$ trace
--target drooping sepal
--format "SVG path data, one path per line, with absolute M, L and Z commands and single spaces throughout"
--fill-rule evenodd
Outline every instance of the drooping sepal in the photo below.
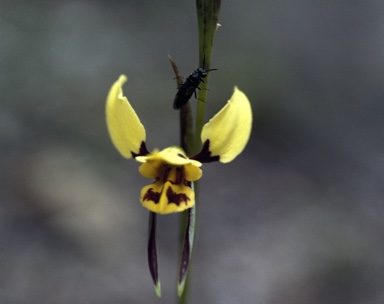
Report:
M 187 279 L 188 272 L 188 268 L 192 254 L 193 245 L 194 243 L 195 224 L 196 216 L 196 206 L 195 206 L 187 210 L 187 221 L 185 235 L 183 245 L 179 274 L 178 283 L 178 289 L 177 287 L 178 296 L 181 297 L 184 291 Z
M 209 122 L 205 124 L 202 130 L 201 137 L 203 148 L 201 152 L 191 158 L 203 162 L 209 162 L 217 160 L 223 163 L 231 162 L 236 156 L 242 152 L 249 139 L 252 125 L 252 111 L 250 103 L 246 95 L 235 86 L 233 95 L 227 103 Z
M 157 215 L 156 213 L 150 212 L 149 217 L 149 226 L 148 251 L 148 262 L 150 273 L 154 283 L 154 286 L 156 294 L 160 299 L 161 297 L 161 286 L 159 278 L 158 269 L 157 255 L 156 240 L 156 233 Z
M 117 81 L 112 86 L 108 95 L 106 105 L 106 116 L 107 126 L 112 142 L 121 155 L 127 158 L 129 158 L 149 154 L 145 145 L 146 135 L 145 129 L 128 100 L 123 94 L 122 86 L 127 81 L 127 77 L 125 75 L 121 75 Z

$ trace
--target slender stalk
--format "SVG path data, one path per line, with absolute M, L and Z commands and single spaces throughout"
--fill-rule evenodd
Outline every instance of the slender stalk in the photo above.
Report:
M 187 276 L 193 242 L 195 219 L 195 207 L 194 207 L 180 214 L 180 250 L 183 252 L 180 260 L 180 271 L 177 286 L 178 284 L 178 289 L 179 303 L 187 303 L 188 293 L 188 276 Z M 180 140 L 180 145 L 187 154 L 190 155 L 193 149 L 193 123 L 191 107 L 189 103 L 188 103 L 179 110 Z M 183 83 L 183 81 L 177 66 L 169 54 L 169 59 L 173 69 L 178 89 Z M 193 188 L 193 183 L 191 185 Z
M 179 115 L 180 137 L 180 144 L 183 149 L 187 154 L 187 155 L 191 155 L 193 147 L 193 123 L 191 107 L 189 103 L 185 104 L 179 111 Z M 177 88 L 180 88 L 183 83 L 183 78 L 180 74 L 179 70 L 176 64 L 170 55 L 168 55 L 171 64 L 174 72 L 177 85 Z
M 199 65 L 206 70 L 209 70 L 211 65 L 211 57 L 213 48 L 214 38 L 218 24 L 218 20 L 221 4 L 221 0 L 196 0 L 196 4 L 198 21 L 199 45 Z M 194 153 L 197 153 L 201 147 L 200 135 L 204 124 L 205 114 L 205 108 L 207 104 L 207 100 L 209 77 L 209 71 L 207 76 L 201 84 L 198 94 L 198 98 L 195 129 L 194 148 Z
M 217 28 L 221 0 L 196 0 L 199 35 L 199 66 L 206 70 L 210 69 L 211 58 L 213 45 L 214 36 Z M 195 206 L 189 210 L 181 214 L 180 235 L 184 237 L 180 237 L 182 252 L 181 265 L 178 286 L 179 304 L 188 304 L 188 289 L 190 278 L 190 261 L 193 245 L 196 221 L 196 207 L 198 199 L 198 184 L 195 182 Z M 200 135 L 204 124 L 205 114 L 205 109 L 207 102 L 209 75 L 203 81 L 198 92 L 198 100 L 196 114 L 195 132 L 193 133 L 191 109 L 189 103 L 180 110 L 180 135 L 182 148 L 190 155 L 198 152 L 201 147 Z M 171 59 L 170 58 L 178 83 L 180 87 L 180 76 L 178 71 Z

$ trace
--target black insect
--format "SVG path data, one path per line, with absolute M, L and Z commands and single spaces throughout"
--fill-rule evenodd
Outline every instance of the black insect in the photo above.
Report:
M 173 104 L 173 109 L 177 110 L 181 108 L 188 102 L 192 95 L 193 94 L 195 94 L 195 99 L 196 97 L 196 89 L 200 89 L 199 85 L 207 75 L 207 72 L 216 70 L 218 69 L 214 69 L 206 70 L 203 68 L 199 68 L 195 70 L 187 77 L 187 78 L 184 83 L 180 86 L 176 94 Z

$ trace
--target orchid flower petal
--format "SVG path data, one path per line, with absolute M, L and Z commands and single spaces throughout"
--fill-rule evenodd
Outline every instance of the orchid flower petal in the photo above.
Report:
M 208 161 L 218 160 L 223 163 L 227 163 L 231 161 L 242 152 L 249 139 L 252 125 L 252 111 L 250 103 L 246 95 L 235 86 L 233 95 L 227 103 L 202 129 L 201 138 L 205 151 L 202 150 L 199 156 L 193 158 L 203 162 Z M 207 156 L 210 157 L 206 160 L 203 158 Z
M 113 144 L 120 153 L 120 154 L 126 158 L 136 157 L 138 155 L 145 155 L 148 153 L 145 146 L 146 134 L 144 127 L 127 99 L 123 94 L 122 88 L 123 84 L 127 81 L 127 77 L 125 75 L 121 75 L 111 88 L 106 103 L 106 118 L 108 130 Z

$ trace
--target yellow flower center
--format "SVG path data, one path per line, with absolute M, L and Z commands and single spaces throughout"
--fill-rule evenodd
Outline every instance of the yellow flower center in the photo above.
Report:
M 141 193 L 140 200 L 144 207 L 145 207 L 153 212 L 165 214 L 170 213 L 179 212 L 192 207 L 195 203 L 194 192 L 191 186 L 192 182 L 197 180 L 202 176 L 202 172 L 200 168 L 201 163 L 194 160 L 189 159 L 181 149 L 174 147 L 170 147 L 159 152 L 155 151 L 147 156 L 136 157 L 138 161 L 143 162 L 139 169 L 140 173 L 145 177 L 151 178 L 155 178 L 155 182 L 142 188 Z

